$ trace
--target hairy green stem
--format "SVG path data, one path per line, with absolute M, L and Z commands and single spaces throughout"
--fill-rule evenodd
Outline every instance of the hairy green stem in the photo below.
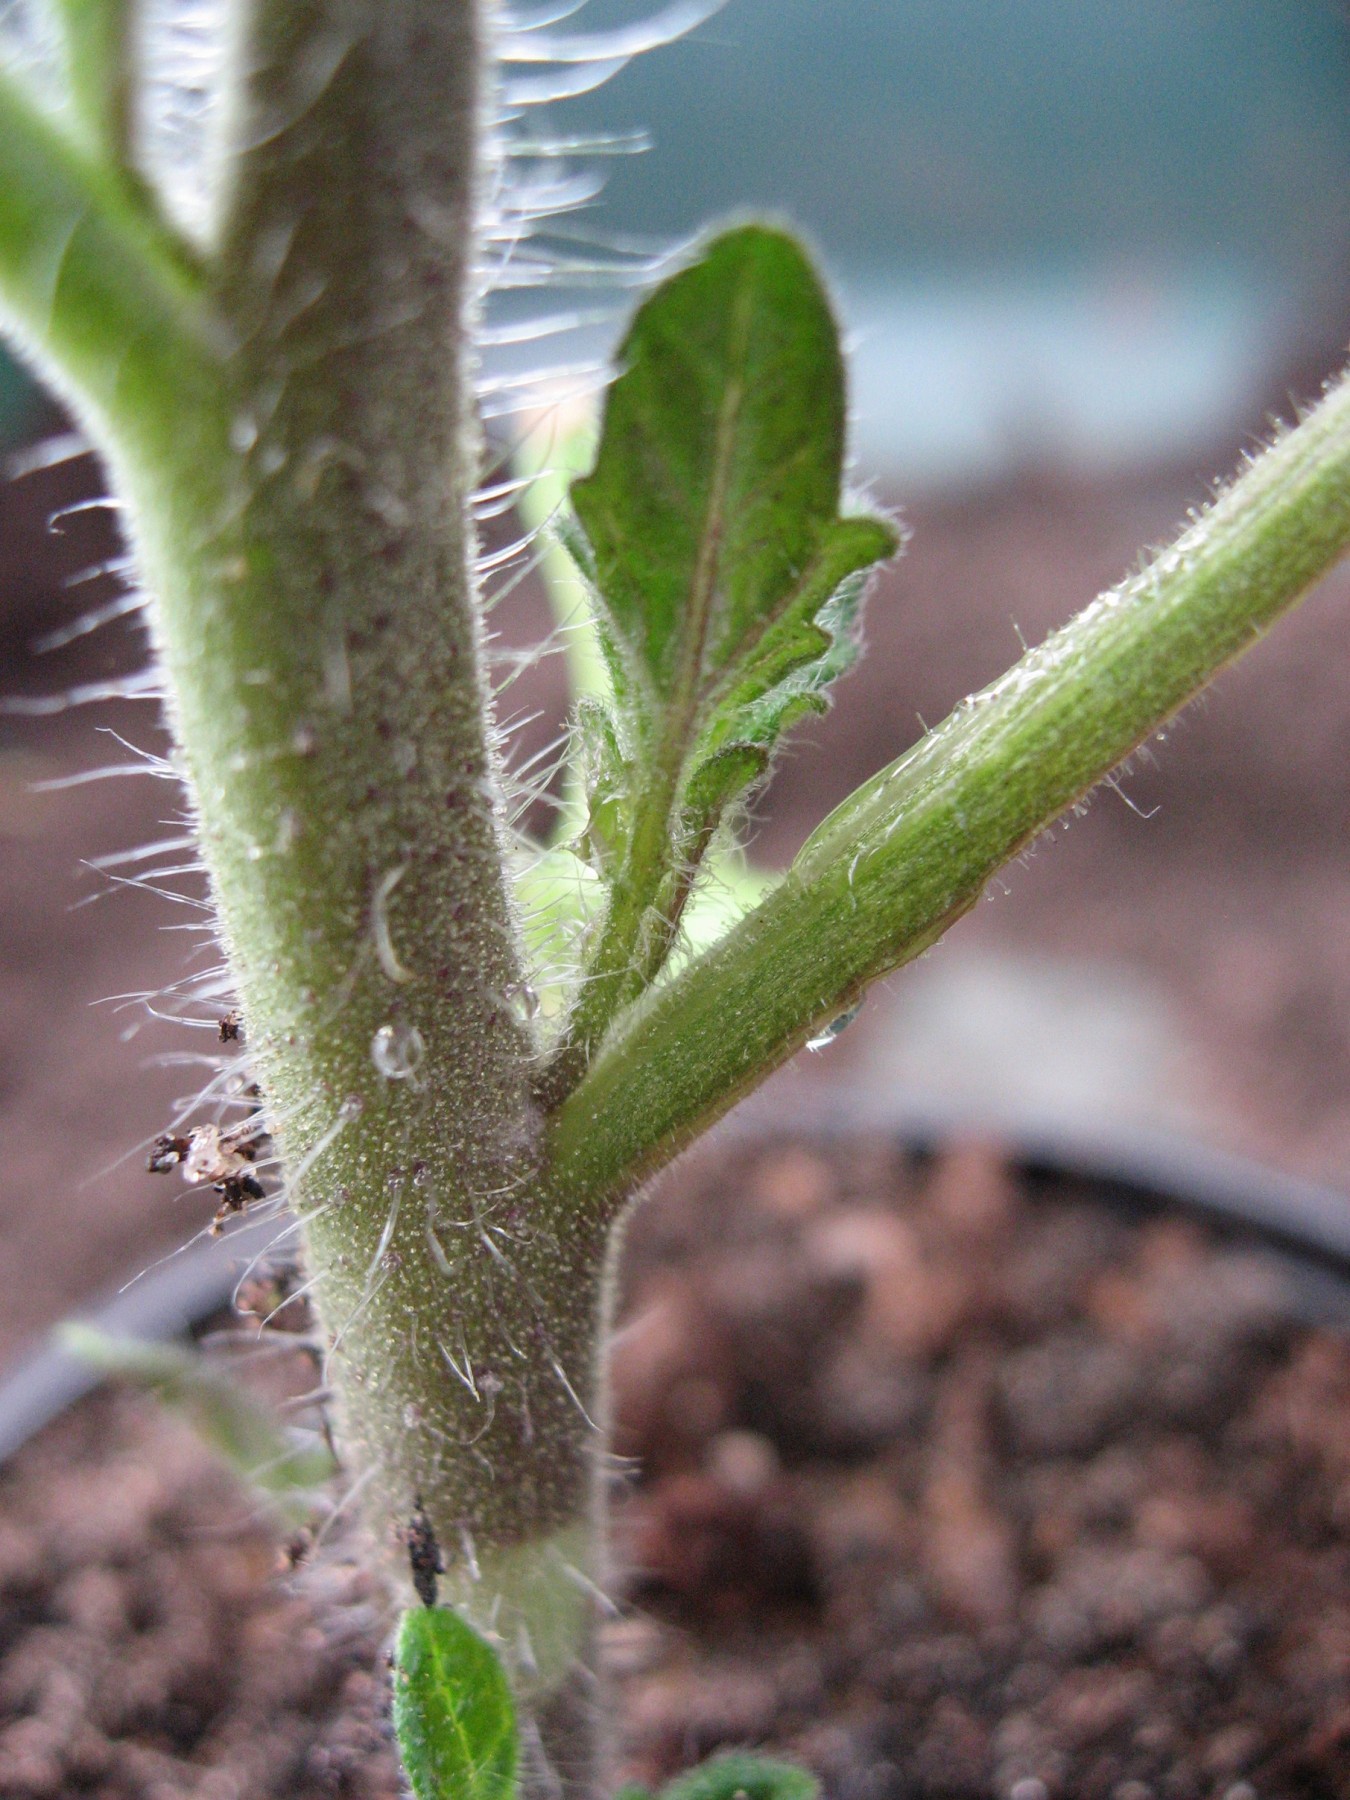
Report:
M 591 1385 L 602 1249 L 589 1222 L 545 1209 L 536 1174 L 539 1121 L 526 1084 L 534 1048 L 519 1002 L 524 982 L 504 877 L 504 830 L 485 717 L 486 689 L 467 505 L 478 463 L 466 358 L 484 64 L 481 12 L 473 0 L 376 0 L 343 9 L 278 1 L 258 8 L 234 197 L 220 260 L 219 303 L 239 337 L 229 365 L 232 503 L 201 563 L 159 572 L 165 647 L 200 800 L 203 833 L 256 1060 L 279 1128 L 333 1346 L 347 1441 L 372 1478 L 373 1511 L 395 1549 L 416 1502 L 430 1517 L 470 1610 L 500 1631 L 524 1688 L 547 1698 L 565 1679 L 578 1645 L 594 1431 L 580 1397 Z M 566 1719 L 551 1750 L 584 1788 L 588 1752 Z
M 857 792 L 814 832 L 781 885 L 721 941 L 622 1018 L 589 1073 L 551 1121 L 548 1152 L 554 1179 L 613 1212 L 637 1183 L 670 1159 L 820 1027 L 854 1003 L 870 981 L 914 958 L 974 904 L 993 872 L 1098 782 L 1310 588 L 1350 548 L 1350 382 L 1342 381 L 1305 421 L 1251 466 L 1175 544 L 1053 636 Z

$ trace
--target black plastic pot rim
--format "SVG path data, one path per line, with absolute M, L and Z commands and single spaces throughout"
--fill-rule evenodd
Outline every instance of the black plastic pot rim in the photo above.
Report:
M 779 1096 L 742 1106 L 714 1133 L 714 1141 L 764 1140 L 770 1137 L 834 1139 L 867 1133 L 888 1135 L 919 1155 L 972 1139 L 996 1143 L 1012 1165 L 1027 1174 L 1087 1180 L 1114 1191 L 1126 1200 L 1170 1208 L 1284 1251 L 1335 1288 L 1340 1304 L 1328 1309 L 1344 1318 L 1350 1285 L 1350 1196 L 1183 1137 L 1130 1126 L 1088 1124 L 1048 1114 L 1004 1117 L 813 1084 L 807 1093 L 794 1093 L 790 1119 Z M 162 1343 L 188 1334 L 230 1303 L 242 1276 L 286 1226 L 274 1216 L 265 1221 L 240 1219 L 215 1239 L 201 1239 L 125 1285 L 102 1303 L 75 1316 L 107 1335 Z M 52 1338 L 24 1355 L 0 1383 L 0 1462 L 7 1459 L 69 1406 L 102 1384 L 103 1376 Z
M 1080 1178 L 1117 1190 L 1125 1197 L 1171 1205 L 1223 1227 L 1240 1230 L 1350 1277 L 1350 1195 L 1181 1135 L 1129 1123 L 1079 1119 L 1060 1112 L 1023 1109 L 1004 1113 L 859 1089 L 814 1087 L 793 1093 L 789 1118 L 782 1093 L 749 1100 L 716 1129 L 724 1137 L 808 1136 L 890 1135 L 919 1154 L 964 1141 L 996 1143 L 1013 1166 L 1027 1174 Z

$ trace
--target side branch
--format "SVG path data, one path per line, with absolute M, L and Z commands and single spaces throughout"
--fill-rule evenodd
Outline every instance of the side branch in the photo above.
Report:
M 131 0 L 56 0 L 65 38 L 68 72 L 73 101 L 94 147 L 109 163 L 125 167 L 128 160 L 129 112 L 129 74 L 127 53 L 132 11 Z
M 1146 569 L 1102 597 L 850 798 L 813 833 L 780 887 L 723 940 L 622 1018 L 592 1070 L 553 1119 L 550 1153 L 558 1187 L 610 1209 L 793 1053 L 811 1032 L 852 1005 L 871 981 L 917 956 L 973 905 L 992 874 L 1110 771 L 1300 598 L 1350 548 L 1350 380 L 1342 380 L 1307 420 L 1254 462 L 1212 508 Z
M 0 320 L 48 378 L 76 406 L 105 446 L 114 441 L 122 455 L 154 459 L 158 450 L 168 451 L 190 399 L 214 387 L 218 348 L 212 341 L 198 276 L 172 239 L 132 201 L 120 181 L 64 136 L 12 79 L 0 72 Z

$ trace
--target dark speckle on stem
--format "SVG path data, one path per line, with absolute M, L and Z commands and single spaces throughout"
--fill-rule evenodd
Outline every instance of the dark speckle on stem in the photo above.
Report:
M 444 1572 L 444 1560 L 431 1523 L 418 1496 L 406 1536 L 412 1582 L 421 1603 L 428 1608 L 436 1606 L 438 1595 L 438 1576 Z

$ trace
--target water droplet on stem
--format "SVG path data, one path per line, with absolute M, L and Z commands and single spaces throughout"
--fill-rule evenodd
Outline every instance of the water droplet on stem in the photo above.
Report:
M 383 1024 L 374 1034 L 371 1044 L 371 1055 L 378 1072 L 387 1080 L 405 1080 L 414 1076 L 425 1056 L 425 1042 L 418 1027 L 400 1021 Z
M 856 1005 L 837 1016 L 813 1036 L 806 1041 L 806 1048 L 810 1051 L 819 1052 L 831 1045 L 857 1017 L 863 1007 L 860 1000 Z
M 518 983 L 506 988 L 505 997 L 510 1011 L 517 1021 L 523 1024 L 534 1020 L 540 1009 L 540 998 L 537 990 L 527 983 Z

